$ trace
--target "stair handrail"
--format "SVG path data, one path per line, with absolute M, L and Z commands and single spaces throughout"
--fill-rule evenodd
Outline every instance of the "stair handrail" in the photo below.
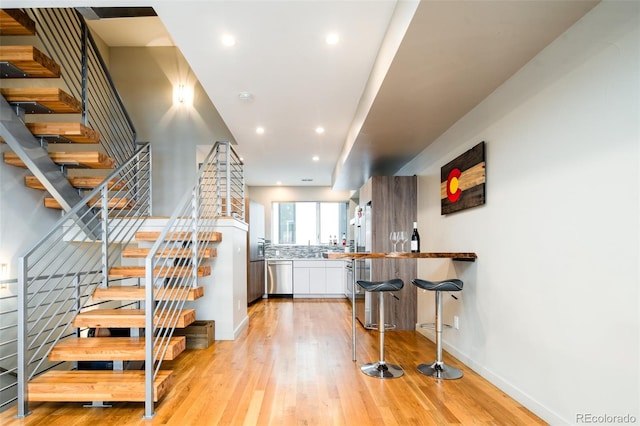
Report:
M 145 338 L 145 418 L 151 418 L 154 414 L 153 383 L 158 373 L 179 318 L 178 313 L 184 308 L 187 297 L 187 289 L 198 287 L 199 268 L 203 267 L 204 259 L 202 250 L 207 243 L 217 240 L 215 229 L 216 219 L 223 215 L 244 219 L 244 164 L 229 142 L 216 142 L 201 165 L 191 189 L 185 193 L 145 259 L 146 273 L 145 319 L 146 323 Z M 158 255 L 161 251 L 174 249 L 176 243 L 172 240 L 174 235 L 189 237 L 190 259 L 184 258 L 177 261 Z M 171 267 L 184 268 L 183 274 L 172 273 Z M 169 315 L 156 316 L 156 312 L 160 310 L 173 313 Z
M 90 192 L 55 224 L 48 233 L 19 259 L 18 274 L 18 337 L 17 360 L 18 382 L 17 390 L 18 402 L 18 417 L 24 417 L 28 412 L 28 398 L 27 383 L 34 377 L 60 364 L 48 361 L 47 356 L 55 344 L 65 337 L 81 334 L 81 330 L 71 325 L 73 319 L 81 310 L 97 307 L 101 302 L 95 303 L 90 299 L 96 287 L 108 285 L 108 268 L 120 259 L 121 252 L 133 240 L 135 233 L 151 213 L 151 151 L 149 143 L 140 143 L 133 156 L 110 174 L 104 182 Z M 83 220 L 83 214 L 79 213 L 84 206 L 89 206 L 85 215 L 91 215 L 89 220 Z M 92 235 L 100 235 L 98 240 Z
M 109 156 L 115 160 L 117 166 L 128 160 L 136 149 L 137 134 L 133 122 L 126 109 L 100 51 L 82 15 L 74 8 L 36 8 L 23 10 L 37 23 L 37 36 L 47 52 L 60 66 L 62 77 L 71 95 L 82 101 L 82 122 L 100 133 L 100 145 Z

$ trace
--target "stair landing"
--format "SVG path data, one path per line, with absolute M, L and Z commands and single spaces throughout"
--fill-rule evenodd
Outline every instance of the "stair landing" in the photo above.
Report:
M 84 371 L 74 370 L 72 371 L 50 371 L 34 378 L 28 384 L 28 395 L 30 401 L 48 401 L 71 402 L 98 401 L 118 401 L 145 402 L 145 392 L 144 371 Z M 154 382 L 154 402 L 159 401 L 168 391 L 172 381 L 172 371 L 160 370 Z

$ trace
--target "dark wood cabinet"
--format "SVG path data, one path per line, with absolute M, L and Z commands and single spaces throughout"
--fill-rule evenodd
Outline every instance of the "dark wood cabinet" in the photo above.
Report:
M 391 231 L 407 231 L 410 237 L 413 228 L 413 224 L 417 219 L 417 176 L 373 176 L 361 187 L 359 194 L 359 204 L 364 205 L 371 202 L 371 252 L 391 252 L 392 248 L 389 237 Z M 398 300 L 387 294 L 385 301 L 385 322 L 395 324 L 398 330 L 414 330 L 417 320 L 417 291 L 411 280 L 417 277 L 417 259 L 371 259 L 371 280 L 380 281 L 393 278 L 401 278 L 404 282 L 404 288 L 399 292 L 394 293 Z M 377 298 L 374 293 L 372 302 L 377 310 Z M 409 243 L 405 243 L 405 250 L 409 251 Z
M 247 292 L 247 303 L 250 304 L 262 298 L 265 293 L 265 260 L 257 260 L 255 261 L 250 261 L 249 264 Z
M 245 201 L 245 220 L 249 227 L 247 235 L 247 303 L 248 305 L 262 298 L 265 293 L 265 271 L 264 248 L 264 232 L 265 224 L 264 207 L 260 204 L 248 198 Z

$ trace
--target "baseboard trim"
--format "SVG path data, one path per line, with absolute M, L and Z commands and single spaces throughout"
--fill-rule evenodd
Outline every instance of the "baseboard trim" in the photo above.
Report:
M 565 419 L 552 410 L 545 406 L 525 392 L 520 389 L 509 381 L 494 372 L 485 366 L 475 361 L 465 353 L 450 344 L 444 338 L 443 343 L 443 349 L 458 360 L 512 398 L 524 406 L 546 422 L 550 424 L 571 424 L 574 423 Z M 435 331 L 428 329 L 423 329 L 416 325 L 416 331 L 428 339 L 435 343 Z

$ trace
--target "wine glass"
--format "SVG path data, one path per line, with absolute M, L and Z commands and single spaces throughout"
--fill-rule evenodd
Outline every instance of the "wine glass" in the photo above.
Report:
M 396 252 L 396 248 L 398 241 L 398 232 L 394 231 L 393 231 L 391 232 L 390 233 L 390 240 L 393 246 L 393 250 L 394 254 Z
M 397 234 L 397 239 L 401 244 L 401 252 L 405 252 L 404 246 L 405 244 L 408 240 L 408 233 L 405 231 L 399 231 Z

